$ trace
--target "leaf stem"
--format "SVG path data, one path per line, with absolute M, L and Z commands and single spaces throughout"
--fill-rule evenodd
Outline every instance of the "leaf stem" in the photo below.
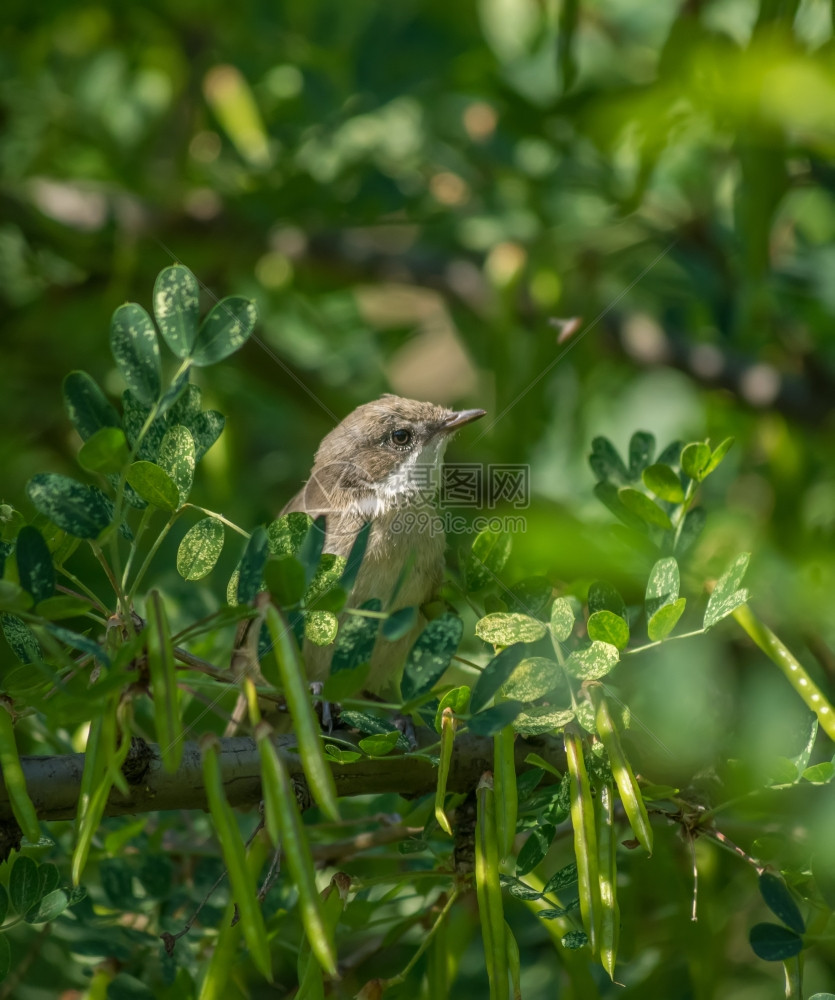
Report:
M 128 600 L 132 603 L 139 585 L 151 562 L 157 551 L 183 509 L 183 507 L 172 513 L 170 518 L 164 526 L 151 547 L 143 563 L 137 573 L 128 593 Z
M 89 543 L 94 554 L 101 565 L 113 589 L 119 603 L 122 614 L 127 622 L 129 618 L 129 601 L 118 581 L 99 544 L 90 538 Z
M 186 503 L 182 505 L 181 510 L 192 509 L 196 510 L 208 516 L 216 519 L 248 540 L 250 538 L 250 534 L 219 513 L 207 509 L 192 503 Z
M 152 505 L 148 505 L 143 512 L 141 520 L 135 534 L 134 538 L 122 577 L 122 588 L 126 587 L 131 568 L 142 536 L 152 516 L 155 509 Z
M 458 900 L 459 890 L 456 886 L 452 891 L 430 930 L 426 933 L 420 946 L 402 971 L 396 976 L 384 981 L 383 986 L 384 991 L 390 987 L 400 985 L 404 982 L 443 924 L 453 905 Z

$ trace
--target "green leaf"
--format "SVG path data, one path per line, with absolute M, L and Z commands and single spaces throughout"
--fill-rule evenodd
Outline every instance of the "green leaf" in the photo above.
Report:
M 728 569 L 717 582 L 710 596 L 705 613 L 703 627 L 708 630 L 748 600 L 748 590 L 738 588 L 748 566 L 750 558 L 750 553 L 742 553 L 734 561 Z
M 450 708 L 455 716 L 462 716 L 467 710 L 469 704 L 470 694 L 470 690 L 468 686 L 463 685 L 454 688 L 449 691 L 441 698 L 436 711 L 434 725 L 436 731 L 441 734 L 443 713 L 446 708 Z
M 306 614 L 304 620 L 304 633 L 306 638 L 316 646 L 328 646 L 336 638 L 338 630 L 338 617 L 330 611 L 311 611 Z
M 387 619 L 382 622 L 381 635 L 387 640 L 393 642 L 407 635 L 416 626 L 418 619 L 418 609 L 414 607 L 405 607 L 392 612 Z
M 190 366 L 186 366 L 183 370 L 178 372 L 165 391 L 156 407 L 156 411 L 159 416 L 170 415 L 170 411 L 175 407 L 186 391 L 189 383 L 190 373 Z M 171 426 L 177 421 L 171 421 L 170 416 L 166 416 L 166 425 Z
M 19 531 L 16 547 L 16 553 L 20 585 L 31 594 L 36 603 L 51 597 L 55 590 L 55 572 L 50 551 L 40 532 L 34 527 L 27 525 Z
M 465 577 L 469 591 L 476 591 L 492 583 L 507 561 L 512 547 L 512 538 L 509 533 L 484 530 L 477 535 L 465 563 Z
M 331 674 L 346 670 L 353 670 L 361 664 L 369 662 L 374 646 L 380 622 L 379 618 L 356 615 L 348 615 L 339 630 L 331 663 Z M 381 608 L 381 602 L 375 598 L 363 603 L 360 610 L 379 612 Z
M 523 735 L 538 735 L 556 730 L 560 730 L 570 722 L 575 716 L 575 712 L 571 709 L 556 708 L 549 705 L 527 706 L 514 721 L 513 729 Z
M 176 560 L 177 571 L 185 580 L 192 581 L 201 579 L 208 575 L 214 567 L 223 548 L 225 536 L 223 525 L 219 520 L 213 517 L 205 517 L 193 525 L 182 539 L 178 548 Z
M 804 769 L 801 775 L 803 779 L 813 784 L 826 784 L 832 781 L 835 776 L 835 765 L 830 762 L 822 762 L 818 764 L 810 766 Z
M 152 411 L 152 407 L 139 401 L 129 389 L 124 392 L 122 399 L 123 409 L 123 425 L 128 443 L 133 448 L 140 442 L 136 454 L 136 458 L 144 461 L 155 462 L 158 456 L 159 448 L 167 426 L 166 417 L 156 416 L 146 430 L 140 441 L 139 435 L 142 431 Z
M 161 334 L 171 350 L 177 357 L 184 359 L 189 357 L 198 332 L 199 320 L 199 288 L 196 278 L 188 268 L 178 264 L 169 267 L 160 272 L 155 282 L 153 294 L 153 305 L 154 315 Z
M 623 487 L 618 490 L 618 496 L 621 502 L 629 511 L 648 524 L 668 530 L 673 528 L 668 514 L 650 498 L 643 493 L 631 487 Z
M 268 547 L 268 538 L 266 528 L 262 525 L 258 525 L 253 531 L 244 550 L 239 567 L 240 573 L 237 586 L 237 600 L 239 604 L 251 603 L 262 587 L 264 568 L 269 554 Z
M 589 458 L 589 463 L 594 474 L 598 481 L 605 481 L 612 480 L 616 482 L 624 483 L 629 480 L 629 474 L 623 462 L 613 444 L 606 437 L 600 436 L 593 439 L 592 444 L 592 452 Z
M 560 597 L 555 600 L 552 606 L 550 625 L 553 638 L 559 642 L 567 640 L 573 631 L 575 620 L 575 614 L 572 605 L 566 598 Z
M 29 627 L 20 619 L 13 615 L 5 613 L 0 616 L 0 624 L 5 640 L 21 663 L 28 664 L 41 659 L 41 650 L 36 637 Z
M 240 297 L 231 296 L 223 299 L 216 304 L 205 318 L 198 331 L 191 355 L 194 365 L 201 367 L 211 365 L 224 359 L 239 349 L 247 341 L 254 329 L 257 319 L 257 310 L 254 302 Z
M 154 462 L 140 460 L 131 465 L 127 474 L 127 481 L 137 494 L 149 503 L 161 509 L 173 512 L 179 508 L 179 492 L 177 486 L 167 472 Z
M 300 512 L 294 512 L 280 516 L 267 527 L 269 550 L 272 555 L 296 555 L 312 526 L 313 520 L 308 514 Z
M 63 399 L 71 422 L 83 440 L 86 441 L 103 428 L 119 428 L 121 423 L 118 413 L 107 399 L 104 393 L 90 375 L 83 371 L 73 371 L 66 376 L 63 383 Z
M 200 414 L 189 422 L 188 426 L 194 440 L 195 452 L 195 461 L 199 462 L 220 436 L 224 428 L 226 419 L 224 415 L 214 410 L 209 410 Z
M 118 369 L 130 391 L 143 403 L 151 404 L 159 398 L 161 389 L 160 355 L 156 332 L 150 317 L 142 307 L 135 303 L 127 303 L 116 310 L 111 321 L 110 340 L 111 351 Z
M 38 602 L 36 610 L 38 615 L 48 620 L 58 620 L 80 616 L 90 610 L 91 603 L 88 599 L 60 594 Z
M 383 757 L 389 754 L 395 747 L 398 743 L 401 735 L 399 731 L 395 730 L 384 734 L 378 734 L 365 737 L 359 740 L 359 746 L 369 757 Z
M 685 608 L 687 598 L 681 597 L 672 603 L 661 606 L 649 620 L 647 628 L 649 639 L 653 641 L 663 640 L 672 632 L 679 620 Z
M 565 667 L 566 671 L 573 676 L 585 680 L 599 679 L 609 673 L 617 664 L 619 660 L 619 654 L 616 647 L 606 642 L 594 641 L 589 648 L 574 651 L 566 662 Z
M 8 504 L 2 503 L 0 506 L 0 540 L 3 544 L 3 551 L 5 555 L 11 554 L 12 549 L 8 548 L 9 543 L 14 541 L 20 529 L 26 521 L 21 513 Z
M 306 607 L 313 608 L 320 610 L 341 611 L 344 606 L 347 595 L 342 586 L 342 581 L 346 567 L 346 557 L 329 553 L 323 553 L 319 565 L 304 595 L 303 601 Z
M 710 458 L 703 472 L 703 478 L 706 478 L 722 461 L 732 446 L 735 440 L 733 437 L 728 437 L 721 442 L 713 451 Z
M 40 894 L 40 882 L 37 863 L 31 858 L 26 855 L 18 855 L 13 864 L 9 875 L 8 892 L 12 906 L 18 914 L 23 915 L 37 902 Z
M 49 892 L 44 894 L 36 904 L 28 910 L 24 916 L 26 922 L 32 924 L 45 923 L 55 919 L 66 910 L 69 904 L 69 899 L 66 891 L 60 888 L 56 888 Z
M 9 906 L 9 897 L 6 888 L 0 883 L 0 926 L 4 923 L 8 914 Z M 2 980 L 2 976 L 0 976 L 0 980 Z
M 196 460 L 194 441 L 190 432 L 186 427 L 178 424 L 171 427 L 165 434 L 161 443 L 157 463 L 170 477 L 177 489 L 180 506 L 187 501 L 192 485 Z
M 31 608 L 34 602 L 30 594 L 24 591 L 22 587 L 10 580 L 0 580 L 0 610 L 9 611 L 25 611 Z
M 619 650 L 625 648 L 629 641 L 629 628 L 625 620 L 619 615 L 607 610 L 594 612 L 589 618 L 587 624 L 587 631 L 590 639 L 608 643 L 615 646 Z
M 562 868 L 551 877 L 545 885 L 543 889 L 543 895 L 557 893 L 578 882 L 578 869 L 576 863 L 572 862 Z
M 619 494 L 619 490 L 612 482 L 604 481 L 596 483 L 593 491 L 598 500 L 602 503 L 627 527 L 646 534 L 647 526 L 644 520 L 638 517 L 622 503 Z
M 679 476 L 668 465 L 659 463 L 650 466 L 642 471 L 642 481 L 649 490 L 662 500 L 677 504 L 684 501 L 684 493 Z
M 95 539 L 111 522 L 112 507 L 101 493 L 68 477 L 53 473 L 39 473 L 30 479 L 26 489 L 27 495 L 38 511 L 69 534 L 79 538 Z
M 332 744 L 326 744 L 324 748 L 326 760 L 333 760 L 340 764 L 350 764 L 362 759 L 363 755 L 360 753 L 352 751 L 346 751 Z
M 559 665 L 556 661 L 545 657 L 530 657 L 521 660 L 503 686 L 503 694 L 507 697 L 523 702 L 532 702 L 566 683 Z
M 588 944 L 588 937 L 584 931 L 571 931 L 562 936 L 561 940 L 562 946 L 567 950 L 577 950 L 584 947 Z
M 749 934 L 749 942 L 755 954 L 760 958 L 767 961 L 783 961 L 799 954 L 803 948 L 803 939 L 792 930 L 786 927 L 769 923 L 759 923 L 752 927 Z
M 7 978 L 11 968 L 11 951 L 7 935 L 0 935 L 0 982 Z
M 520 702 L 507 700 L 470 717 L 467 722 L 468 730 L 477 735 L 487 737 L 494 736 L 501 730 L 512 723 L 523 710 L 525 706 Z
M 476 714 L 486 707 L 496 693 L 508 680 L 515 669 L 522 660 L 525 652 L 525 643 L 521 642 L 506 647 L 493 658 L 482 670 L 473 687 L 470 702 L 470 712 Z
M 710 448 L 707 444 L 700 442 L 692 442 L 685 446 L 681 454 L 681 468 L 693 480 L 701 482 L 707 474 L 707 468 L 712 457 Z
M 776 874 L 765 871 L 759 877 L 758 884 L 760 892 L 767 906 L 781 921 L 798 934 L 803 934 L 806 929 L 805 922 L 797 905 L 784 880 Z
M 546 633 L 546 626 L 541 622 L 526 615 L 505 613 L 494 613 L 480 619 L 476 626 L 476 633 L 481 639 L 494 645 L 508 646 L 518 642 L 533 642 L 543 637 Z
M 267 588 L 278 605 L 283 608 L 291 607 L 300 602 L 305 591 L 305 582 L 304 569 L 295 557 L 289 555 L 285 555 L 277 558 L 269 558 L 264 570 L 264 578 Z
M 365 555 L 369 537 L 372 527 L 372 522 L 368 521 L 362 527 L 357 534 L 344 567 L 339 584 L 346 592 L 350 592 L 359 573 Z
M 77 456 L 78 464 L 85 470 L 93 473 L 114 474 L 118 473 L 129 458 L 129 452 L 124 432 L 118 427 L 107 426 L 99 429 L 85 441 Z
M 523 876 L 533 870 L 544 858 L 550 847 L 555 835 L 555 827 L 549 824 L 543 824 L 536 827 L 531 828 L 528 838 L 519 852 L 516 862 L 516 876 Z
M 678 563 L 674 557 L 666 557 L 657 561 L 651 569 L 646 589 L 645 602 L 647 618 L 651 619 L 659 609 L 678 600 L 680 585 L 680 577 Z
M 656 443 L 654 435 L 648 432 L 638 431 L 632 435 L 629 445 L 629 475 L 632 480 L 636 480 L 641 476 L 642 472 L 652 461 L 655 451 Z
M 600 611 L 607 610 L 626 619 L 626 608 L 624 600 L 618 590 L 612 585 L 604 581 L 595 581 L 590 585 L 588 596 L 589 613 L 593 614 Z
M 384 734 L 391 732 L 391 723 L 370 714 L 356 711 L 343 711 L 340 715 L 340 720 L 346 725 L 357 730 L 365 735 Z M 408 751 L 410 747 L 404 736 L 401 734 L 397 745 L 404 751 Z
M 511 896 L 527 901 L 535 901 L 541 899 L 543 893 L 512 876 L 504 874 L 500 874 L 500 883 L 502 887 L 506 889 Z
M 110 660 L 102 646 L 86 636 L 48 621 L 43 628 L 69 646 L 93 657 L 105 666 L 109 666 Z
M 446 670 L 460 642 L 463 631 L 463 622 L 457 615 L 445 613 L 428 624 L 418 637 L 408 654 L 401 684 L 401 689 L 404 700 L 409 701 L 430 690 Z

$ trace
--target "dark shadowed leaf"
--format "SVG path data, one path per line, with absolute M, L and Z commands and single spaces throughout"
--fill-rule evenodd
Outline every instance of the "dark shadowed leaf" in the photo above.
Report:
M 253 531 L 244 550 L 239 567 L 239 577 L 237 587 L 237 602 L 242 604 L 251 602 L 261 589 L 264 569 L 269 554 L 266 528 L 260 524 Z
M 118 414 L 96 382 L 85 371 L 73 371 L 66 376 L 63 383 L 63 398 L 71 423 L 85 442 L 98 431 L 107 427 L 117 428 L 122 425 Z
M 616 483 L 626 483 L 630 477 L 627 469 L 614 446 L 607 438 L 600 436 L 593 439 L 592 444 L 592 451 L 589 459 L 589 463 L 594 474 L 598 481 L 606 481 L 610 480 Z
M 407 701 L 411 700 L 431 689 L 444 673 L 457 649 L 463 630 L 463 621 L 452 613 L 445 613 L 429 623 L 417 639 L 408 655 L 401 684 L 402 697 Z
M 348 614 L 339 630 L 331 663 L 331 674 L 356 668 L 361 664 L 370 661 L 380 622 L 379 618 Z M 360 610 L 379 612 L 381 608 L 380 600 L 372 599 L 363 604 Z
M 418 609 L 414 607 L 405 607 L 391 613 L 387 619 L 382 622 L 381 633 L 384 638 L 390 641 L 396 641 L 409 633 L 416 626 L 418 619 Z
M 493 736 L 512 723 L 524 709 L 523 703 L 511 700 L 507 700 L 470 717 L 467 723 L 468 729 L 474 734 L 486 737 Z
M 637 431 L 632 435 L 629 445 L 629 475 L 633 481 L 640 478 L 642 471 L 652 462 L 655 451 L 656 444 L 654 435 L 644 431 Z
M 305 588 L 304 570 L 300 563 L 291 554 L 269 559 L 264 569 L 264 578 L 267 588 L 278 605 L 283 608 L 288 608 L 297 604 L 304 594 Z
M 36 603 L 51 597 L 55 590 L 55 573 L 49 548 L 40 532 L 29 524 L 20 529 L 17 540 L 16 551 L 19 577 L 21 586 L 31 594 Z
M 190 355 L 199 327 L 199 287 L 196 279 L 189 269 L 179 264 L 164 269 L 158 275 L 154 286 L 153 299 L 154 315 L 161 334 L 169 347 L 178 358 L 185 359 Z
M 365 555 L 369 537 L 372 527 L 372 521 L 365 523 L 358 533 L 352 546 L 340 580 L 339 585 L 349 593 L 355 582 Z
M 507 605 L 508 611 L 522 613 L 537 617 L 545 610 L 553 594 L 553 589 L 549 581 L 543 577 L 531 577 L 518 582 L 502 595 Z
M 155 402 L 159 397 L 161 388 L 160 369 L 160 355 L 156 332 L 150 317 L 142 307 L 135 303 L 127 303 L 116 310 L 111 321 L 110 346 L 117 367 L 127 386 L 137 399 L 147 404 Z
M 803 948 L 803 939 L 796 933 L 787 927 L 769 923 L 759 923 L 752 927 L 749 934 L 749 939 L 752 949 L 759 958 L 768 961 L 783 961 L 799 954 Z
M 15 859 L 9 875 L 8 892 L 12 906 L 18 914 L 23 915 L 37 902 L 40 892 L 40 882 L 37 862 L 26 855 L 18 855 Z
M 625 618 L 626 614 L 625 602 L 617 589 L 606 581 L 596 581 L 589 587 L 588 604 L 590 615 L 605 610 Z
M 232 296 L 223 299 L 215 305 L 205 318 L 199 329 L 191 354 L 193 362 L 196 366 L 207 366 L 221 361 L 236 351 L 247 341 L 254 329 L 257 319 L 257 310 L 254 302 L 240 297 Z
M 481 672 L 472 689 L 470 704 L 470 711 L 475 714 L 485 708 L 496 693 L 510 677 L 516 667 L 523 659 L 526 647 L 524 642 L 520 642 L 506 647 L 487 664 Z
M 758 883 L 760 892 L 767 905 L 780 920 L 798 934 L 803 934 L 806 929 L 805 922 L 795 901 L 783 879 L 772 872 L 763 872 L 759 877 Z
M 465 563 L 465 575 L 469 591 L 476 591 L 492 583 L 505 564 L 511 551 L 512 539 L 510 533 L 485 530 L 477 535 Z
M 618 486 L 609 481 L 601 481 L 596 484 L 593 491 L 595 495 L 624 525 L 637 531 L 645 533 L 647 529 L 646 523 L 625 506 L 620 499 Z
M 542 860 L 550 847 L 555 834 L 555 828 L 547 824 L 543 824 L 531 829 L 528 838 L 518 854 L 516 864 L 516 876 L 521 877 L 533 870 Z

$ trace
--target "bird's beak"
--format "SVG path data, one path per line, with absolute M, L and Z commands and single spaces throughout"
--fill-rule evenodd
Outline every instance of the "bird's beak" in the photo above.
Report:
M 482 409 L 469 409 L 451 413 L 450 417 L 446 419 L 440 427 L 441 433 L 453 432 L 465 424 L 469 423 L 482 417 L 487 413 Z

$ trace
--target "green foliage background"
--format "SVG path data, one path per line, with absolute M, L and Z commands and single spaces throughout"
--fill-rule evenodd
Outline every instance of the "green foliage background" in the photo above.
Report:
M 543 572 L 555 584 L 603 578 L 640 597 L 646 572 L 613 544 L 585 462 L 593 436 L 606 433 L 623 451 L 633 430 L 647 427 L 659 440 L 737 437 L 735 448 L 705 489 L 710 518 L 692 573 L 718 574 L 741 549 L 755 553 L 747 581 L 759 612 L 806 661 L 832 672 L 835 498 L 833 461 L 835 201 L 835 77 L 830 6 L 822 0 L 663 4 L 518 0 L 375 2 L 28 4 L 11 2 L 0 26 L 0 295 L 2 299 L 0 498 L 21 507 L 25 481 L 42 470 L 74 474 L 75 440 L 60 404 L 60 381 L 70 369 L 85 368 L 115 396 L 122 387 L 105 345 L 110 314 L 126 298 L 144 303 L 158 270 L 179 259 L 204 283 L 205 306 L 231 292 L 256 299 L 261 319 L 258 338 L 202 381 L 206 403 L 228 415 L 227 431 L 201 467 L 200 501 L 246 525 L 268 520 L 299 487 L 318 442 L 338 417 L 382 391 L 486 407 L 490 416 L 457 441 L 451 457 L 476 462 L 531 462 L 533 498 L 525 534 L 515 537 L 509 580 Z M 804 715 L 783 678 L 758 654 L 722 634 L 650 656 L 618 683 L 643 727 L 635 738 L 650 778 L 679 783 L 718 759 L 739 758 L 755 772 L 801 749 Z M 761 999 L 780 995 L 779 970 L 752 958 L 746 930 L 762 913 L 749 868 L 698 843 L 702 883 L 700 922 L 691 926 L 688 849 L 671 830 L 630 882 L 622 955 L 632 964 L 635 995 Z M 536 924 L 528 923 L 519 943 L 533 957 L 526 996 L 549 996 L 551 968 Z M 768 810 L 804 817 L 799 846 L 832 826 L 832 809 L 810 815 L 801 797 Z M 832 988 L 835 968 L 831 945 L 808 960 L 809 986 Z M 770 820 L 756 813 L 729 832 L 750 849 Z M 582 317 L 580 332 L 560 345 L 552 318 Z M 164 580 L 183 605 L 208 600 L 178 581 Z

